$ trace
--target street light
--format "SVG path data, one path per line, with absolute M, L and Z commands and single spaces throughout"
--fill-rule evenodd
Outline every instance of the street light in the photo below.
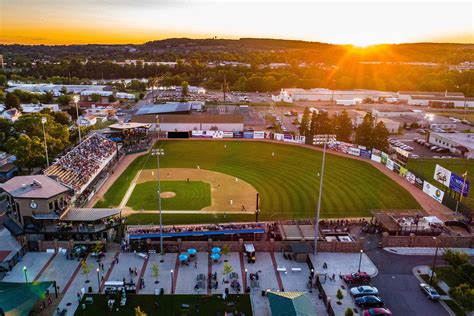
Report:
M 164 253 L 163 242 L 163 237 L 162 216 L 161 197 L 161 193 L 160 172 L 160 156 L 164 155 L 164 149 L 160 148 L 161 149 L 153 149 L 151 154 L 157 157 L 158 173 L 158 203 L 159 209 L 160 229 L 160 253 L 163 257 Z M 163 262 L 163 259 L 161 259 L 161 262 Z
M 321 172 L 319 190 L 318 201 L 317 210 L 317 214 L 315 223 L 315 227 L 314 248 L 314 254 L 318 253 L 317 252 L 317 244 L 319 232 L 319 223 L 320 215 L 321 203 L 322 195 L 323 181 L 324 171 L 325 161 L 326 151 L 327 135 L 324 135 L 323 146 L 323 155 L 322 159 Z
M 439 248 L 438 241 L 436 237 L 433 237 L 434 241 L 435 239 L 436 247 L 435 254 L 431 271 L 431 275 L 429 281 L 430 284 L 432 284 L 432 282 L 434 274 L 436 264 L 438 249 Z
M 243 271 L 245 272 L 244 277 L 244 293 L 246 292 L 247 286 L 247 276 L 248 270 L 247 268 Z
M 48 151 L 46 138 L 45 123 L 47 122 L 47 118 L 42 116 L 41 121 L 43 129 L 44 137 L 44 141 L 46 156 L 47 167 L 49 167 L 49 162 Z
M 101 289 L 100 278 L 100 274 L 99 276 L 100 269 L 98 268 L 96 269 L 97 273 L 98 289 L 98 293 L 100 293 Z
M 25 279 L 25 283 L 28 283 L 27 268 L 25 265 L 23 268 Z
M 360 252 L 359 263 L 358 269 L 358 273 L 359 271 L 360 273 L 361 265 L 363 250 L 361 248 Z
M 171 272 L 171 294 L 174 294 L 174 272 L 173 270 L 169 271 Z
M 78 96 L 74 96 L 74 101 L 76 109 L 76 114 L 77 118 L 76 122 L 78 130 L 79 144 L 80 144 L 82 140 L 81 137 L 81 133 L 79 121 L 79 115 L 78 104 L 79 98 Z

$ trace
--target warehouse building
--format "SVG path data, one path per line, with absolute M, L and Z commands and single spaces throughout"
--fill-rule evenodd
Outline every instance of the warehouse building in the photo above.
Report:
M 326 101 L 347 100 L 360 101 L 369 98 L 375 101 L 381 98 L 392 98 L 397 93 L 372 90 L 333 90 L 321 88 L 307 89 L 293 88 L 295 89 L 282 89 L 279 95 L 275 96 L 272 96 L 272 100 L 276 102 L 286 102 L 291 103 L 297 101 Z
M 131 120 L 132 122 L 150 124 L 152 130 L 167 132 L 187 132 L 195 130 L 201 130 L 206 131 L 210 130 L 229 131 L 243 131 L 244 127 L 244 117 L 239 114 L 212 114 L 210 115 L 134 115 Z
M 464 94 L 460 92 L 447 92 L 449 91 L 442 92 L 420 91 L 398 91 L 397 94 L 399 100 L 401 100 L 408 101 L 410 98 L 415 97 L 426 98 L 445 97 L 462 98 L 460 99 L 464 98 Z
M 474 133 L 440 133 L 432 132 L 429 136 L 429 143 L 445 148 L 449 149 L 453 153 L 458 154 L 467 158 L 474 158 Z
M 45 84 L 32 84 L 14 83 L 8 82 L 10 88 L 5 89 L 8 92 L 12 92 L 16 90 L 20 90 L 25 92 L 36 93 L 44 93 L 51 92 L 56 96 L 60 95 L 63 88 L 66 88 L 67 93 L 73 93 L 78 94 L 84 91 L 93 91 L 97 92 L 102 91 L 110 91 L 113 89 L 109 86 L 103 85 L 67 85 Z

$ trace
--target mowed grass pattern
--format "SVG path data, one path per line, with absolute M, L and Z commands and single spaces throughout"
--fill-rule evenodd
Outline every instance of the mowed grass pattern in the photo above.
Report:
M 318 192 L 322 153 L 303 147 L 280 144 L 246 141 L 162 141 L 156 145 L 165 150 L 165 154 L 161 159 L 161 166 L 173 168 L 201 168 L 224 173 L 243 179 L 255 187 L 260 194 L 261 219 L 268 220 L 290 218 L 309 218 L 315 215 Z M 322 217 L 369 216 L 372 209 L 420 209 L 419 205 L 407 191 L 368 163 L 334 155 L 327 153 L 322 204 Z M 141 164 L 148 169 L 156 168 L 156 159 L 148 159 L 144 156 L 131 166 L 131 173 L 126 171 L 123 177 L 131 180 Z M 121 198 L 119 194 L 107 192 L 101 206 L 119 205 Z M 117 182 L 122 185 L 126 181 L 120 178 Z M 115 183 L 109 191 L 114 191 Z
M 198 210 L 211 205 L 211 191 L 210 184 L 200 181 L 161 181 L 161 192 L 172 192 L 176 193 L 176 196 L 172 198 L 162 198 L 162 210 Z M 142 183 L 136 185 L 126 205 L 135 210 L 158 210 L 158 195 L 157 191 L 158 183 L 156 180 Z

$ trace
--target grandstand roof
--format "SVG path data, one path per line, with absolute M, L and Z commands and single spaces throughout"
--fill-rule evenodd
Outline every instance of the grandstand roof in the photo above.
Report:
M 155 104 L 143 107 L 142 107 L 136 111 L 135 115 L 145 115 L 158 114 L 187 112 L 190 113 L 192 104 L 186 102 L 180 103 L 182 102 L 175 102 L 173 103 L 169 102 L 171 103 L 159 104 Z
M 160 123 L 164 124 L 169 123 L 229 123 L 244 123 L 244 119 L 242 115 L 238 114 L 203 114 L 201 115 L 159 115 L 158 117 L 154 116 L 140 115 L 134 115 L 131 120 L 134 122 L 147 123 L 156 123 L 159 118 Z
M 131 122 L 133 123 L 121 123 L 113 124 L 109 126 L 110 129 L 121 130 L 125 130 L 139 128 L 149 128 L 150 126 L 149 124 L 141 123 L 135 123 Z
M 61 217 L 61 221 L 94 221 L 113 216 L 121 214 L 121 209 L 103 208 L 72 208 Z
M 56 181 L 49 177 L 44 175 L 35 175 L 33 176 L 19 176 L 15 177 L 0 185 L 0 189 L 1 188 L 14 197 L 21 198 L 29 198 L 46 199 L 57 195 L 69 191 L 69 188 Z

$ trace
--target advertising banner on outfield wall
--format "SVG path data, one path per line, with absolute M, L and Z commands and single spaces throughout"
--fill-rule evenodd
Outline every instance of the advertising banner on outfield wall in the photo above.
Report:
M 254 132 L 244 132 L 243 134 L 243 138 L 246 139 L 253 139 L 254 137 Z
M 466 178 L 466 182 L 464 184 L 464 178 L 457 175 L 453 173 L 451 173 L 450 188 L 460 194 L 462 193 L 464 197 L 467 197 L 469 189 L 469 182 Z M 463 188 L 463 183 L 464 185 L 464 191 Z
M 214 131 L 204 131 L 203 134 L 203 138 L 212 138 L 214 134 Z
M 360 151 L 362 151 L 358 148 L 350 147 L 347 149 L 347 153 L 351 155 L 358 156 L 360 156 Z
M 295 140 L 296 142 L 301 144 L 305 144 L 305 136 L 297 135 L 296 137 L 295 135 Z
M 401 177 L 406 178 L 408 173 L 408 169 L 404 168 L 405 167 L 400 167 L 399 174 Z
M 399 174 L 400 170 L 400 166 L 401 167 L 398 163 L 394 162 L 393 165 L 393 171 L 398 174 Z
M 203 134 L 203 131 L 193 130 L 192 133 L 192 137 L 197 138 L 201 138 Z
M 390 160 L 392 159 L 387 158 L 386 165 L 386 166 L 388 169 L 393 171 L 394 169 L 394 161 Z
M 379 163 L 381 162 L 381 157 L 377 155 L 373 154 L 371 156 L 371 160 L 372 160 Z
M 447 187 L 451 186 L 450 185 L 451 175 L 451 171 L 437 164 L 436 165 L 434 175 L 434 179 L 438 182 L 442 184 Z
M 416 177 L 415 180 L 415 186 L 421 190 L 423 190 L 423 186 L 424 180 L 422 178 L 418 177 Z
M 274 133 L 274 139 L 280 141 L 282 141 L 284 138 L 284 134 L 276 133 Z
M 437 202 L 442 203 L 443 198 L 444 196 L 444 192 L 439 189 L 428 182 L 426 181 L 424 181 L 423 186 L 423 191 L 437 201 Z
M 243 138 L 243 132 L 239 131 L 237 132 L 233 132 L 234 138 Z
M 360 156 L 367 159 L 371 159 L 371 151 L 364 149 L 360 149 Z
M 387 154 L 383 152 L 381 152 L 381 163 L 385 165 L 386 165 L 388 158 L 388 154 Z
M 265 137 L 265 132 L 263 131 L 254 131 L 253 134 L 253 138 L 258 139 L 264 139 Z
M 234 138 L 234 133 L 232 132 L 223 132 L 223 138 Z
M 222 131 L 215 131 L 213 135 L 213 138 L 223 138 L 224 132 Z
M 410 183 L 414 185 L 415 185 L 415 182 L 416 178 L 414 174 L 409 171 L 408 171 L 406 176 L 406 180 Z

